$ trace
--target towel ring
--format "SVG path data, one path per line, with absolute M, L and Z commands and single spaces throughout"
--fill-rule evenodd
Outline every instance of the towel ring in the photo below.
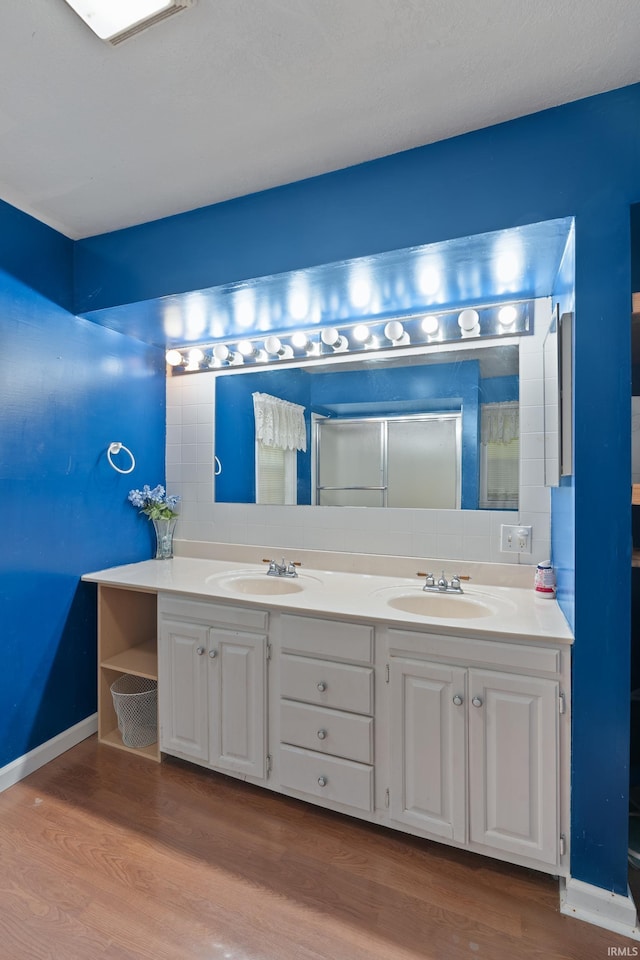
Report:
M 222 467 L 221 462 L 218 457 L 214 454 L 214 476 L 219 476 L 222 472 Z
M 110 464 L 115 471 L 121 474 L 129 474 L 135 469 L 135 459 L 133 454 L 125 445 L 120 442 L 112 442 L 109 446 L 107 452 L 107 457 Z M 128 469 L 124 469 L 117 466 L 113 461 L 112 456 L 120 453 L 122 451 L 128 454 L 131 460 L 131 464 Z

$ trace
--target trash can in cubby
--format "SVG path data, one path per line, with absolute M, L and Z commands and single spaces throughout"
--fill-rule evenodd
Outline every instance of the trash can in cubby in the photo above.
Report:
M 157 681 L 133 675 L 125 674 L 114 681 L 110 687 L 123 745 L 134 748 L 141 748 L 157 742 Z

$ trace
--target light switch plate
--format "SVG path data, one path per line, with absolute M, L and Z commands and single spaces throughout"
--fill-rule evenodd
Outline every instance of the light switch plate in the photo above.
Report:
M 501 524 L 501 535 L 500 548 L 501 552 L 528 554 L 532 554 L 532 527 L 529 525 L 511 525 Z

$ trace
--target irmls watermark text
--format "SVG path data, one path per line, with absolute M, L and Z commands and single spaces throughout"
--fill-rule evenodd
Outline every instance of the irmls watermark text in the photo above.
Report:
M 637 957 L 640 953 L 640 948 L 636 946 L 627 946 L 623 947 L 609 946 L 607 949 L 607 956 L 612 957 Z

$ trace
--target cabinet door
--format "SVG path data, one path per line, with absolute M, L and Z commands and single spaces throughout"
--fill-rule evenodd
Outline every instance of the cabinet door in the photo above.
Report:
M 466 841 L 466 672 L 463 668 L 426 662 L 392 659 L 390 665 L 391 727 L 391 764 L 390 809 L 392 818 L 422 831 L 462 842 Z
M 210 760 L 211 765 L 222 770 L 263 778 L 266 772 L 267 734 L 266 707 L 266 637 L 233 631 L 211 628 L 209 636 L 209 704 Z
M 208 630 L 206 626 L 181 622 L 163 618 L 160 622 L 159 666 L 159 685 L 160 749 L 169 753 L 177 753 L 208 762 L 209 751 L 207 721 L 207 668 Z
M 480 670 L 469 670 L 470 841 L 552 864 L 558 861 L 558 683 L 547 679 L 525 677 Z

